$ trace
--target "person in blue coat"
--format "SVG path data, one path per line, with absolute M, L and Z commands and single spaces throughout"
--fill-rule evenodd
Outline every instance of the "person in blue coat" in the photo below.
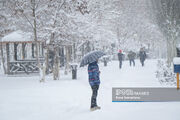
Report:
M 91 111 L 98 109 L 100 109 L 100 108 L 97 104 L 96 100 L 97 96 L 100 83 L 100 79 L 99 75 L 100 73 L 99 68 L 97 62 L 99 61 L 95 61 L 95 62 L 89 64 L 88 67 L 89 82 L 90 85 L 92 89 L 91 105 L 90 108 Z

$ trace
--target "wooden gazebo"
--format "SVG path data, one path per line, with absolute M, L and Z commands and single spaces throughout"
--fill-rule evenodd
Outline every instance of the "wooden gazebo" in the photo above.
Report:
M 38 72 L 38 69 L 36 60 L 36 56 L 35 51 L 36 51 L 35 42 L 31 37 L 31 34 L 22 32 L 23 31 L 16 31 L 9 34 L 2 38 L 0 42 L 1 48 L 1 55 L 3 63 L 4 70 L 6 74 L 26 73 Z M 44 49 L 43 51 L 44 42 L 40 41 L 38 41 L 39 57 L 40 55 L 41 61 L 42 61 L 44 57 Z

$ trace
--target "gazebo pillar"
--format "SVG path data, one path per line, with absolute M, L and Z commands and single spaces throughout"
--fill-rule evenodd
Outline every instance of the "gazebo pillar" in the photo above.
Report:
M 9 43 L 6 43 L 6 47 L 7 59 L 7 74 L 10 74 L 10 58 L 9 53 L 10 55 L 9 47 Z
M 18 43 L 14 43 L 14 60 L 17 61 L 17 49 Z
M 0 43 L 1 55 L 2 65 L 3 63 L 4 74 L 7 74 L 7 71 L 5 65 L 5 61 L 3 51 L 3 43 Z

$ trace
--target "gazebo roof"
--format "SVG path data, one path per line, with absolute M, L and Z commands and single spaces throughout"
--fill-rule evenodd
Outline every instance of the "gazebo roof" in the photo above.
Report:
M 30 43 L 34 42 L 31 37 L 31 34 L 29 33 L 24 32 L 20 30 L 16 31 L 15 31 L 3 37 L 1 41 L 0 42 L 5 43 Z

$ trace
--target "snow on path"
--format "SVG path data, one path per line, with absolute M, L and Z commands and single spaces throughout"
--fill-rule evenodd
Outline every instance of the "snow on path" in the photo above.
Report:
M 106 83 L 106 81 L 110 81 L 110 84 L 115 87 L 159 87 L 161 86 L 159 82 L 158 81 L 155 76 L 156 66 L 156 61 L 148 60 L 145 63 L 145 67 L 142 67 L 139 61 L 140 60 L 135 60 L 136 64 L 135 67 L 131 66 L 131 68 L 128 61 L 123 62 L 122 70 L 118 68 L 118 63 L 117 61 L 110 64 L 112 65 L 108 68 L 102 67 L 104 73 L 101 73 L 105 75 L 103 77 L 102 75 L 102 80 L 104 80 L 103 84 L 104 83 Z M 111 72 L 109 72 L 109 70 L 110 68 Z
M 156 64 L 156 60 L 146 60 L 145 67 L 141 67 L 138 60 L 136 62 L 136 67 L 129 67 L 128 61 L 125 61 L 121 70 L 118 67 L 118 62 L 116 61 L 110 62 L 106 68 L 100 63 L 101 77 L 101 83 L 99 91 L 98 99 L 98 103 L 102 108 L 101 110 L 92 112 L 89 111 L 91 93 L 91 89 L 87 81 L 87 68 L 82 68 L 78 70 L 78 80 L 71 80 L 71 75 L 66 76 L 62 75 L 60 80 L 53 81 L 51 76 L 46 77 L 47 81 L 48 82 L 39 84 L 37 76 L 29 77 L 12 77 L 0 76 L 0 120 L 111 120 L 157 120 L 161 119 L 166 120 L 180 120 L 179 112 L 180 110 L 180 102 L 166 102 L 158 103 L 154 102 L 136 103 L 116 103 L 112 102 L 112 87 L 152 87 L 156 87 L 161 86 L 155 77 Z

